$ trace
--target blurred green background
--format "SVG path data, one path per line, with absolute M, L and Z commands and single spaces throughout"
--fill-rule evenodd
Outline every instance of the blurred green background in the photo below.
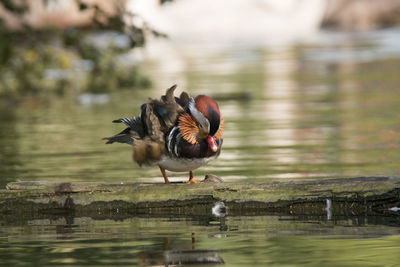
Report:
M 217 100 L 225 120 L 224 145 L 219 159 L 195 171 L 198 179 L 211 172 L 230 182 L 251 182 L 284 179 L 310 179 L 340 177 L 398 175 L 400 163 L 400 32 L 399 23 L 400 1 L 390 0 L 298 0 L 186 0 L 164 1 L 149 0 L 99 1 L 94 0 L 80 1 L 43 0 L 27 1 L 0 0 L 0 188 L 9 182 L 21 180 L 132 182 L 164 182 L 157 168 L 140 168 L 132 161 L 131 148 L 123 144 L 105 145 L 101 138 L 122 130 L 120 125 L 111 124 L 112 119 L 137 115 L 140 107 L 149 97 L 157 98 L 171 85 L 178 84 L 178 92 L 185 90 L 192 95 L 209 94 Z M 395 252 L 400 249 L 398 215 L 376 218 L 349 215 L 345 218 L 275 216 L 230 216 L 178 217 L 154 218 L 147 214 L 119 220 L 111 216 L 103 220 L 58 215 L 30 220 L 2 215 L 0 221 L 0 260 L 7 265 L 75 266 L 90 265 L 164 265 L 167 252 L 206 249 L 218 252 L 228 266 L 266 265 L 283 266 L 394 266 L 399 260 Z M 168 173 L 172 181 L 187 180 L 186 174 Z
M 149 97 L 156 98 L 168 87 L 177 82 L 178 90 L 185 90 L 194 95 L 202 93 L 211 95 L 219 101 L 226 123 L 224 148 L 220 159 L 196 171 L 199 177 L 211 171 L 229 181 L 257 181 L 286 178 L 342 177 L 397 174 L 400 161 L 399 89 L 400 79 L 398 74 L 400 49 L 397 43 L 400 33 L 397 23 L 398 1 L 388 1 L 385 9 L 371 1 L 363 2 L 364 11 L 358 11 L 359 1 L 290 1 L 274 4 L 268 0 L 249 3 L 243 1 L 210 3 L 195 1 L 108 1 L 1 1 L 0 38 L 0 145 L 0 187 L 14 180 L 109 181 L 162 181 L 157 169 L 140 168 L 131 161 L 131 148 L 121 145 L 105 146 L 100 139 L 121 130 L 120 125 L 110 124 L 113 119 L 137 115 L 141 104 Z M 173 174 L 173 180 L 181 180 L 182 174 Z M 239 9 L 243 17 L 236 16 Z

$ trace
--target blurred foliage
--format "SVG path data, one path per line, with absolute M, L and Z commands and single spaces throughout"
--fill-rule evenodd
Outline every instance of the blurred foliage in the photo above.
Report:
M 94 93 L 109 92 L 124 88 L 142 88 L 150 86 L 150 82 L 146 77 L 142 76 L 134 64 L 122 64 L 121 60 L 131 49 L 145 45 L 146 35 L 165 36 L 150 28 L 144 22 L 139 26 L 134 23 L 136 15 L 125 10 L 122 2 L 116 1 L 116 12 L 107 13 L 98 4 L 89 4 L 81 0 L 74 0 L 80 12 L 93 10 L 92 24 L 88 27 L 79 27 L 62 29 L 51 26 L 35 29 L 24 22 L 24 13 L 29 11 L 28 1 L 8 0 L 0 0 L 0 4 L 3 8 L 17 17 L 22 26 L 18 31 L 7 28 L 4 18 L 0 18 L 0 98 L 17 98 L 29 96 L 45 96 L 51 94 L 63 95 L 68 92 L 90 92 Z M 109 36 L 105 45 L 96 40 L 96 35 L 105 35 Z M 123 41 L 123 45 L 117 43 L 118 38 Z M 44 5 L 48 4 L 49 0 L 43 0 Z

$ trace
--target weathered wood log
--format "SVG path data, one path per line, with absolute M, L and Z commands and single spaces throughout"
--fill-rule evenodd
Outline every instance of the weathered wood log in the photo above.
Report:
M 391 213 L 398 214 L 389 208 L 400 207 L 400 176 L 389 176 L 385 177 L 370 177 L 277 181 L 258 183 L 224 183 L 206 182 L 198 184 L 184 184 L 180 183 L 166 184 L 142 183 L 120 184 L 110 184 L 98 182 L 73 182 L 69 183 L 38 181 L 12 182 L 8 184 L 4 190 L 0 190 L 0 214 L 7 214 L 37 216 L 72 213 L 76 216 L 89 216 L 95 218 L 106 216 L 115 218 L 143 214 L 148 216 L 167 215 L 212 215 L 219 207 L 214 207 L 217 202 L 224 203 L 226 210 L 222 210 L 218 216 L 223 216 L 226 212 L 231 215 L 272 214 L 308 215 L 339 216 L 350 214 L 378 215 Z

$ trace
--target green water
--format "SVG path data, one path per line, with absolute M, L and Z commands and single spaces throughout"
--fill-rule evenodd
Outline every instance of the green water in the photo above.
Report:
M 95 220 L 88 218 L 58 218 L 33 220 L 21 225 L 2 226 L 0 230 L 0 259 L 3 266 L 33 265 L 40 266 L 116 266 L 121 265 L 136 266 L 164 266 L 177 260 L 170 255 L 181 253 L 188 255 L 184 263 L 201 264 L 200 255 L 214 254 L 213 262 L 223 262 L 228 266 L 373 266 L 398 266 L 400 259 L 399 251 L 400 245 L 399 228 L 395 226 L 374 224 L 374 220 L 369 221 L 364 218 L 329 221 L 324 220 L 271 216 L 253 216 L 229 217 L 222 218 L 211 217 L 195 218 L 169 218 L 137 217 L 127 218 L 122 221 L 106 220 Z
M 140 105 L 150 97 L 157 98 L 166 87 L 176 83 L 193 95 L 204 93 L 216 97 L 226 121 L 223 151 L 219 159 L 196 171 L 195 176 L 201 177 L 210 172 L 230 182 L 250 181 L 265 181 L 273 179 L 305 179 L 400 174 L 400 48 L 393 47 L 390 36 L 398 36 L 400 31 L 388 32 L 334 38 L 337 42 L 285 47 L 261 48 L 256 46 L 234 45 L 220 48 L 194 47 L 173 58 L 146 60 L 141 68 L 154 82 L 154 88 L 134 91 L 127 90 L 110 95 L 110 101 L 102 104 L 83 105 L 73 96 L 62 98 L 55 97 L 44 100 L 26 99 L 16 107 L 4 107 L 0 114 L 0 185 L 3 189 L 8 182 L 19 180 L 87 181 L 122 182 L 163 182 L 159 170 L 142 168 L 132 163 L 131 150 L 127 145 L 104 145 L 101 138 L 121 131 L 121 125 L 110 124 L 113 119 L 138 114 Z M 159 218 L 130 216 L 121 220 L 63 217 L 29 219 L 0 216 L 0 265 L 9 266 L 17 265 L 62 266 L 164 265 L 175 251 L 183 251 L 190 257 L 205 250 L 221 259 L 229 266 L 395 266 L 400 264 L 399 214 L 388 218 L 345 218 L 328 220 L 325 215 L 315 218 L 300 218 L 269 216 L 227 216 L 223 218 L 213 217 L 210 212 L 210 218 Z M 172 181 L 186 180 L 188 175 L 168 173 Z

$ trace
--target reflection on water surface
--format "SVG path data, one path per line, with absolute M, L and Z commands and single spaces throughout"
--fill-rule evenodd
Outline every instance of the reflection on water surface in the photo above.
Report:
M 296 218 L 284 216 L 249 216 L 216 218 L 203 216 L 202 218 L 167 218 L 133 217 L 118 221 L 110 219 L 96 220 L 89 218 L 72 218 L 65 217 L 32 220 L 22 223 L 12 223 L 0 230 L 0 259 L 5 266 L 18 265 L 34 265 L 47 266 L 62 265 L 73 266 L 94 265 L 98 266 L 123 265 L 156 266 L 182 263 L 199 264 L 210 263 L 217 264 L 224 263 L 228 266 L 240 266 L 252 264 L 265 267 L 265 264 L 307 266 L 311 263 L 317 265 L 339 266 L 360 264 L 364 266 L 389 265 L 396 265 L 400 259 L 397 252 L 400 247 L 399 228 L 390 225 L 390 219 L 380 220 L 381 225 L 374 225 L 374 218 L 360 218 L 338 219 L 334 221 L 320 220 L 316 218 Z

